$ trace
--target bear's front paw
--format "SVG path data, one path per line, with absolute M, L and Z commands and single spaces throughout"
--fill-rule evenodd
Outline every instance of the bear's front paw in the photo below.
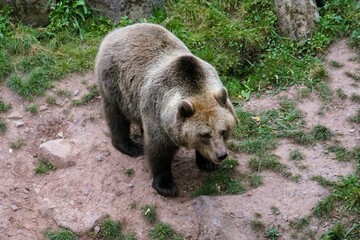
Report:
M 143 150 L 143 146 L 140 144 L 133 142 L 132 140 L 122 141 L 113 138 L 112 141 L 113 146 L 118 150 L 123 153 L 132 157 L 137 157 L 143 155 L 144 151 Z
M 219 169 L 219 164 L 216 164 L 205 158 L 197 151 L 196 152 L 196 163 L 199 169 L 209 172 L 215 171 Z
M 155 176 L 153 180 L 152 187 L 161 195 L 167 197 L 176 197 L 178 194 L 178 189 L 173 180 L 172 176 L 168 174 L 163 174 L 161 175 Z

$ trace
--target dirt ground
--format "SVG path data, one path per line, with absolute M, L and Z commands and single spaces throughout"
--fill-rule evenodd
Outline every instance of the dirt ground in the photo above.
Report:
M 148 234 L 151 225 L 142 218 L 140 208 L 147 204 L 154 204 L 160 220 L 170 225 L 187 239 L 205 239 L 211 223 L 228 230 L 228 239 L 265 239 L 264 235 L 251 229 L 250 222 L 256 219 L 255 214 L 260 212 L 262 221 L 267 229 L 273 226 L 277 228 L 282 235 L 279 239 L 291 239 L 290 221 L 309 215 L 318 201 L 330 192 L 311 179 L 313 175 L 320 175 L 332 181 L 353 171 L 355 162 L 339 162 L 334 159 L 334 155 L 326 150 L 326 143 L 320 143 L 307 147 L 294 145 L 291 141 L 284 139 L 274 153 L 281 157 L 281 161 L 287 165 L 292 173 L 301 175 L 301 180 L 297 183 L 288 180 L 276 173 L 269 171 L 260 172 L 265 181 L 260 187 L 250 190 L 243 195 L 191 198 L 191 192 L 198 186 L 205 174 L 196 169 L 193 150 L 181 149 L 174 163 L 174 176 L 181 193 L 178 198 L 163 198 L 151 188 L 151 174 L 145 157 L 131 158 L 122 154 L 112 147 L 106 124 L 102 115 L 101 102 L 99 98 L 84 106 L 71 106 L 72 99 L 77 99 L 87 92 L 86 87 L 94 83 L 94 75 L 90 73 L 83 75 L 72 75 L 56 84 L 47 94 L 52 95 L 59 89 L 65 89 L 71 92 L 71 97 L 59 96 L 55 105 L 48 105 L 44 96 L 35 100 L 40 107 L 39 113 L 34 115 L 25 110 L 29 103 L 2 85 L 0 92 L 3 101 L 12 103 L 12 109 L 7 113 L 1 113 L 0 117 L 6 120 L 8 127 L 0 139 L 0 239 L 44 239 L 43 231 L 48 228 L 55 229 L 63 227 L 84 236 L 80 239 L 87 239 L 85 233 L 96 225 L 96 221 L 108 215 L 112 218 L 123 222 L 123 232 L 134 232 L 137 239 L 149 239 Z M 360 63 L 353 60 L 356 54 L 347 47 L 346 40 L 341 40 L 330 48 L 326 59 L 327 63 L 334 60 L 345 65 L 340 68 L 334 68 L 327 64 L 330 75 L 329 86 L 333 92 L 332 99 L 324 114 L 318 115 L 323 106 L 319 98 L 314 94 L 307 98 L 297 102 L 297 107 L 303 112 L 308 127 L 318 124 L 325 125 L 338 135 L 334 137 L 345 147 L 349 149 L 360 144 L 360 126 L 348 121 L 348 117 L 354 114 L 359 107 L 349 99 L 342 100 L 334 93 L 339 87 L 349 96 L 353 93 L 360 94 L 359 84 L 344 74 L 348 71 L 360 71 Z M 67 139 L 74 147 L 69 157 L 76 165 L 56 170 L 46 175 L 35 174 L 34 169 L 38 159 L 39 147 L 41 143 L 60 138 Z M 293 87 L 276 95 L 264 95 L 243 104 L 243 108 L 255 114 L 260 111 L 277 107 L 279 98 L 285 96 L 295 99 L 297 87 Z M 289 154 L 293 149 L 298 149 L 306 156 L 302 163 L 306 168 L 300 168 L 293 162 L 289 161 Z M 330 223 L 312 221 L 309 228 L 318 237 L 327 229 Z M 249 171 L 248 166 L 249 156 L 244 154 L 233 154 L 240 162 L 238 172 Z M 24 145 L 18 150 L 10 150 L 9 143 L 18 139 L 24 139 Z M 123 173 L 127 169 L 135 169 L 134 175 L 130 177 Z M 129 207 L 134 200 L 137 204 L 136 210 Z M 273 214 L 271 207 L 279 208 L 278 214 Z M 22 126 L 16 126 L 16 120 L 24 121 Z M 220 223 L 213 222 L 217 219 L 223 219 Z

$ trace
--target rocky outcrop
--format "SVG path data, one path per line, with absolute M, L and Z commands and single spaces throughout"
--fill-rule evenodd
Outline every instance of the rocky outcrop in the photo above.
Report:
M 103 15 L 109 18 L 114 22 L 118 22 L 122 16 L 127 16 L 132 19 L 139 19 L 144 18 L 150 16 L 153 11 L 154 6 L 160 6 L 162 0 L 92 0 L 87 0 L 86 2 L 89 7 L 93 9 L 101 15 Z M 24 23 L 29 24 L 35 26 L 45 26 L 49 24 L 48 14 L 47 9 L 47 4 L 48 0 L 0 0 L 0 8 L 7 6 L 11 7 L 13 11 L 12 12 L 15 18 Z
M 313 32 L 315 26 L 315 22 L 319 17 L 319 16 L 316 4 L 313 0 L 275 0 L 278 18 L 279 29 L 282 35 L 295 39 L 305 39 L 311 36 Z

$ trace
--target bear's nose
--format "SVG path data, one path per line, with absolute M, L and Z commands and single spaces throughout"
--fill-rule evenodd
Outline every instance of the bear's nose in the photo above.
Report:
M 220 152 L 222 153 L 217 153 L 216 156 L 218 159 L 218 160 L 222 160 L 226 159 L 228 155 L 227 152 Z

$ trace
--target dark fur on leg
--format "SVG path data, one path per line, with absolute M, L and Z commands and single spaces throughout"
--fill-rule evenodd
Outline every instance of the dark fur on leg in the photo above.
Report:
M 171 166 L 172 160 L 176 152 L 176 147 L 172 146 L 169 147 L 167 146 L 160 148 L 153 146 L 147 150 L 147 155 L 149 159 L 150 164 L 153 175 L 153 179 L 152 186 L 160 195 L 167 197 L 174 197 L 178 195 L 178 189 L 174 182 L 173 177 L 171 171 Z M 161 151 L 155 152 L 155 151 L 161 148 Z
M 200 152 L 196 150 L 196 163 L 199 169 L 209 172 L 215 171 L 219 169 L 220 168 L 219 164 L 216 164 L 208 160 L 199 153 Z
M 121 152 L 128 155 L 132 157 L 136 157 L 142 155 L 143 155 L 143 146 L 140 144 L 133 141 L 130 137 L 130 123 L 121 112 L 118 106 L 118 104 L 104 100 L 104 108 L 106 119 L 108 123 L 111 134 L 111 137 L 113 146 Z

